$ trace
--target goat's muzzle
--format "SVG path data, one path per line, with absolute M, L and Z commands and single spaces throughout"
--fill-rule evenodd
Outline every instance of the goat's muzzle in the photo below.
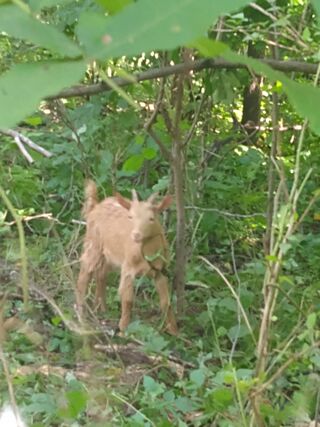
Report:
M 134 242 L 139 243 L 141 243 L 143 239 L 141 233 L 134 231 L 131 234 L 131 236 Z

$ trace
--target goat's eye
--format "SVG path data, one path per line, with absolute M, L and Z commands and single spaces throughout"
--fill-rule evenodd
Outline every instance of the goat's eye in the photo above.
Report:
M 128 215 L 128 219 L 132 220 L 130 219 L 132 219 L 132 215 Z
M 151 217 L 149 218 L 150 222 L 154 222 L 155 218 L 154 220 L 154 217 Z

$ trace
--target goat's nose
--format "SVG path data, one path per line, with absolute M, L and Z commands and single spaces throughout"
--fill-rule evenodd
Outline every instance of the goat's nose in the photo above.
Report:
M 136 242 L 141 242 L 142 238 L 141 234 L 139 232 L 135 231 L 133 231 L 131 235 L 132 235 L 133 240 Z

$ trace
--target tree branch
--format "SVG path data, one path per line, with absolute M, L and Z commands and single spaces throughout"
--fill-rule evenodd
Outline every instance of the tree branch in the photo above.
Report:
M 28 152 L 25 147 L 24 144 L 29 146 L 32 149 L 38 152 L 44 156 L 49 158 L 54 155 L 53 154 L 53 153 L 45 149 L 34 142 L 31 139 L 17 131 L 10 129 L 5 130 L 1 129 L 0 128 L 0 133 L 12 137 L 22 153 L 29 163 L 33 163 L 33 161 L 34 161 L 32 157 Z
M 164 144 L 160 139 L 157 134 L 153 131 L 152 127 L 156 119 L 162 104 L 164 93 L 165 80 L 163 79 L 162 79 L 159 92 L 153 113 L 152 114 L 149 119 L 144 126 L 145 129 L 154 140 L 159 147 L 162 154 L 165 159 L 170 163 L 172 160 L 172 156 L 170 151 Z
M 160 68 L 156 68 L 143 72 L 134 74 L 128 79 L 121 77 L 117 77 L 111 80 L 117 85 L 121 87 L 140 82 L 155 79 L 172 75 L 185 73 L 189 71 L 197 72 L 206 69 L 220 69 L 233 70 L 241 68 L 245 69 L 247 65 L 235 63 L 232 63 L 226 60 L 219 58 L 206 58 L 177 64 L 172 66 L 165 66 Z M 57 94 L 46 97 L 45 99 L 50 100 L 62 98 L 67 98 L 79 96 L 88 96 L 112 90 L 112 88 L 105 82 L 91 85 L 78 85 L 63 90 Z M 270 66 L 274 69 L 285 72 L 299 72 L 305 74 L 316 74 L 318 65 L 310 63 L 298 61 L 283 61 L 272 59 L 265 59 L 260 61 Z

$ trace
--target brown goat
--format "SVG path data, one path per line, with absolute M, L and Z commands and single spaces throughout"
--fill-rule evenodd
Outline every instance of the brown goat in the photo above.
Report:
M 171 196 L 165 196 L 159 204 L 155 204 L 153 195 L 146 201 L 139 201 L 136 192 L 132 192 L 133 196 L 132 200 L 127 199 L 118 194 L 113 197 L 108 197 L 99 203 L 97 196 L 97 189 L 94 181 L 88 181 L 85 190 L 85 201 L 83 212 L 87 225 L 83 253 L 81 257 L 81 265 L 76 292 L 77 307 L 81 315 L 88 284 L 94 275 L 96 283 L 96 305 L 100 310 L 105 311 L 106 277 L 109 272 L 115 269 L 121 269 L 119 292 L 121 303 L 121 318 L 119 324 L 120 332 L 124 331 L 130 322 L 131 311 L 134 297 L 133 281 L 137 276 L 145 275 L 154 279 L 159 296 L 161 309 L 165 316 L 166 328 L 169 333 L 177 335 L 177 327 L 175 317 L 169 301 L 168 280 L 163 271 L 168 261 L 168 246 L 163 229 L 158 219 L 158 213 L 168 208 L 172 201 Z

